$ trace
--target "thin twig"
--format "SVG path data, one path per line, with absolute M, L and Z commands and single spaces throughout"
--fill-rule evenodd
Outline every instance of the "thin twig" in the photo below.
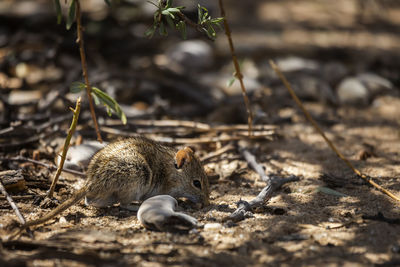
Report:
M 67 136 L 65 140 L 65 141 L 61 158 L 57 171 L 54 177 L 49 191 L 47 196 L 48 198 L 52 198 L 55 188 L 57 182 L 60 175 L 62 171 L 66 156 L 69 146 L 70 141 L 75 130 L 77 124 L 80 111 L 81 103 L 81 98 L 80 96 L 77 100 L 75 109 L 71 108 L 73 112 L 73 117 L 70 128 L 69 128 Z
M 205 35 L 209 40 L 213 41 L 215 40 L 208 35 L 206 30 L 201 25 L 196 23 L 187 17 L 181 12 L 177 12 L 177 15 L 187 24 L 191 27 L 198 31 L 199 32 Z
M 226 153 L 227 151 L 234 150 L 235 148 L 235 146 L 230 143 L 229 144 L 213 152 L 209 153 L 201 158 L 200 159 L 203 164 L 213 158 L 217 157 L 222 154 Z
M 21 224 L 25 224 L 26 222 L 25 218 L 23 216 L 20 212 L 17 206 L 11 197 L 6 190 L 1 181 L 0 182 L 0 190 L 7 200 L 12 208 L 15 212 Z M 33 236 L 32 233 L 28 227 L 27 230 L 28 234 L 32 237 Z
M 80 0 L 76 0 L 75 2 L 76 6 L 76 10 L 77 32 L 77 36 L 78 34 L 77 42 L 79 45 L 80 54 L 83 74 L 85 80 L 87 97 L 88 97 L 89 105 L 92 118 L 97 136 L 97 140 L 102 143 L 102 139 L 94 108 L 93 101 L 91 93 L 92 89 L 90 84 L 89 81 L 87 67 L 85 52 L 84 45 L 83 32 L 83 28 L 81 24 L 81 17 Z
M 235 77 L 239 80 L 241 87 L 242 91 L 242 95 L 244 100 L 248 116 L 248 135 L 251 136 L 252 134 L 252 130 L 253 116 L 250 105 L 250 102 L 248 98 L 246 89 L 243 80 L 243 74 L 241 73 L 240 66 L 238 62 L 231 35 L 231 31 L 227 20 L 223 4 L 223 0 L 219 0 L 219 4 L 221 15 L 223 19 L 224 23 L 225 33 L 227 37 L 229 44 L 231 54 L 235 69 Z
M 167 137 L 152 135 L 147 136 L 159 142 L 173 144 L 197 144 L 206 143 L 225 142 L 239 140 L 247 139 L 250 137 L 246 134 L 247 135 L 235 135 L 237 136 L 231 135 L 206 137 L 192 138 L 181 138 Z M 114 128 L 108 127 L 102 127 L 103 132 L 119 136 L 128 137 L 134 137 L 139 136 L 139 134 L 130 132 L 122 131 Z M 253 133 L 250 139 L 260 139 L 273 140 L 276 133 L 273 129 L 268 131 L 264 131 Z
M 372 178 L 363 174 L 357 169 L 354 166 L 335 146 L 326 136 L 315 120 L 312 117 L 308 111 L 307 111 L 302 103 L 295 93 L 290 84 L 285 77 L 273 60 L 270 60 L 270 64 L 273 69 L 279 77 L 297 104 L 304 114 L 306 118 L 313 126 L 317 132 L 321 135 L 328 145 L 345 164 L 358 176 L 367 182 L 374 187 L 395 200 L 400 201 L 400 198 L 399 198 L 389 191 L 381 186 L 375 183 Z
M 51 170 L 57 170 L 58 168 L 57 166 L 44 163 L 44 162 L 39 161 L 24 157 L 20 156 L 16 156 L 18 157 L 14 157 L 8 158 L 0 157 L 0 161 L 19 161 L 28 162 L 45 167 Z M 75 170 L 63 168 L 62 171 L 65 172 L 81 176 L 85 176 L 86 175 L 82 172 L 77 171 Z
M 249 150 L 244 147 L 241 146 L 239 150 L 242 155 L 245 159 L 250 167 L 258 173 L 261 178 L 264 182 L 269 183 L 271 182 L 271 178 L 265 174 L 265 171 L 263 167 L 257 162 L 256 158 Z

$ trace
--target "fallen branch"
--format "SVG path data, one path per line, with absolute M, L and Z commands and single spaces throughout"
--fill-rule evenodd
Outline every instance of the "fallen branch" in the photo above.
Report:
M 7 200 L 10 205 L 15 212 L 21 224 L 25 224 L 26 222 L 25 218 L 23 216 L 20 212 L 17 206 L 11 197 L 6 190 L 1 181 L 0 182 L 0 190 L 4 196 Z M 31 237 L 33 236 L 32 233 L 28 227 L 27 229 L 26 229 L 28 233 Z M 1 172 L 0 174 L 1 176 Z
M 252 131 L 253 115 L 250 106 L 250 102 L 248 98 L 246 89 L 243 80 L 243 74 L 241 73 L 240 66 L 238 62 L 234 47 L 233 42 L 231 35 L 231 31 L 228 22 L 226 18 L 225 10 L 223 4 L 223 0 L 219 0 L 219 4 L 221 16 L 223 19 L 225 31 L 229 44 L 231 54 L 235 69 L 235 77 L 239 80 L 241 87 L 242 91 L 242 95 L 244 100 L 248 116 L 248 135 L 250 136 L 252 135 Z
M 77 124 L 80 111 L 81 103 L 81 98 L 79 97 L 76 102 L 76 106 L 75 109 L 70 108 L 73 112 L 73 117 L 70 128 L 69 128 L 67 137 L 66 137 L 63 149 L 61 160 L 56 173 L 54 177 L 50 188 L 47 196 L 48 198 L 52 198 L 55 188 L 57 182 L 60 175 L 62 171 L 66 156 L 69 146 L 70 141 L 75 130 Z
M 265 174 L 264 168 L 257 162 L 255 156 L 252 154 L 245 148 L 239 144 L 240 148 L 239 149 L 240 152 L 247 162 L 250 167 L 258 173 L 261 178 L 264 182 L 269 183 L 271 182 L 271 178 Z
M 275 61 L 270 60 L 270 64 L 273 69 L 279 77 L 297 104 L 304 114 L 307 120 L 312 124 L 315 129 L 322 137 L 328 145 L 345 164 L 358 176 L 367 182 L 374 187 L 390 197 L 395 200 L 400 202 L 400 198 L 399 198 L 389 191 L 381 186 L 375 183 L 372 178 L 363 174 L 357 169 L 354 166 L 335 146 L 327 137 L 317 123 L 312 117 L 308 111 L 307 111 L 302 103 L 295 93 L 290 84 L 279 68 L 274 62 Z
M 287 178 L 270 177 L 270 183 L 265 187 L 262 190 L 254 199 L 249 202 L 241 200 L 237 203 L 237 209 L 231 214 L 223 219 L 225 221 L 232 220 L 230 221 L 236 222 L 240 221 L 252 216 L 252 210 L 257 207 L 259 207 L 265 204 L 265 202 L 269 200 L 274 192 L 280 188 L 283 184 L 290 182 L 297 181 L 300 179 L 296 176 L 291 176 Z
M 224 136 L 203 137 L 195 138 L 181 138 L 167 137 L 152 135 L 147 136 L 159 142 L 171 144 L 197 144 L 206 143 L 225 142 L 238 140 L 249 139 L 248 135 Z M 124 137 L 135 137 L 139 135 L 136 133 L 128 132 L 108 127 L 102 127 L 102 131 L 111 134 Z M 261 139 L 272 140 L 276 134 L 275 130 L 265 131 L 257 132 L 257 134 L 253 133 L 250 139 Z
M 1 163 L 2 162 L 5 161 L 15 161 L 28 162 L 45 167 L 49 169 L 50 170 L 57 170 L 58 168 L 57 166 L 44 163 L 44 162 L 39 161 L 24 157 L 20 156 L 16 156 L 18 157 L 4 158 L 5 157 L 0 158 Z M 85 173 L 70 169 L 67 169 L 63 168 L 62 171 L 66 172 L 80 176 L 85 176 Z

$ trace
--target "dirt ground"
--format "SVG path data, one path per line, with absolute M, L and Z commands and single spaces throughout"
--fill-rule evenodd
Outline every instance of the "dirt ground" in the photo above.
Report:
M 199 210 L 185 201 L 179 202 L 182 210 L 196 218 L 204 226 L 186 233 L 165 233 L 146 230 L 139 222 L 135 212 L 127 211 L 116 206 L 99 210 L 85 206 L 82 202 L 65 211 L 62 215 L 35 229 L 33 239 L 25 234 L 17 240 L 8 241 L 4 239 L 14 228 L 17 218 L 4 197 L 0 197 L 0 265 L 7 266 L 400 266 L 400 203 L 372 187 L 356 175 L 335 155 L 307 121 L 281 85 L 265 82 L 269 76 L 260 76 L 262 88 L 250 96 L 253 105 L 267 114 L 265 124 L 277 125 L 277 136 L 272 140 L 256 140 L 246 144 L 267 173 L 277 173 L 283 176 L 296 175 L 301 180 L 286 184 L 276 192 L 264 207 L 255 210 L 252 217 L 236 223 L 221 220 L 235 210 L 237 200 L 252 200 L 265 185 L 236 150 L 227 152 L 204 165 L 208 172 L 219 174 L 219 179 L 211 184 L 211 205 Z M 374 95 L 363 105 L 346 105 L 327 103 L 318 99 L 303 98 L 306 107 L 342 153 L 361 171 L 400 198 L 400 98 L 399 51 L 400 6 L 391 6 L 389 0 L 379 13 L 372 2 L 362 13 L 356 1 L 335 1 L 335 7 L 320 1 L 257 1 L 244 7 L 239 3 L 227 9 L 233 17 L 232 23 L 240 56 L 252 59 L 261 71 L 270 56 L 278 59 L 283 55 L 293 55 L 325 62 L 334 60 L 342 63 L 350 69 L 348 76 L 365 71 L 373 71 L 393 82 L 393 89 Z M 29 163 L 1 161 L 0 170 L 21 169 L 27 184 L 27 190 L 11 194 L 27 220 L 38 218 L 53 208 L 40 208 L 40 196 L 45 194 L 54 171 Z M 208 114 L 185 116 L 166 114 L 160 118 L 184 119 L 209 123 L 246 123 L 244 108 L 237 109 L 240 92 Z M 58 133 L 50 138 L 2 151 L 1 158 L 19 155 L 32 157 L 34 149 L 40 151 L 42 161 L 51 164 L 66 135 Z M 63 174 L 56 192 L 56 198 L 63 202 L 85 179 L 68 174 Z M 214 49 L 220 60 L 227 56 L 226 41 L 217 39 Z M 196 145 L 199 155 L 211 154 L 219 144 Z M 93 56 L 108 40 L 96 45 L 96 38 L 91 36 L 87 44 Z M 93 128 L 82 127 L 77 130 L 85 139 L 93 139 Z M 257 23 L 238 15 L 243 8 L 257 15 Z M 1 19 L 12 21 L 14 31 L 21 17 L 11 19 L 3 14 Z M 40 89 L 46 85 L 31 83 L 25 91 Z M 20 140 L 2 135 L 2 143 Z M 68 127 L 69 118 L 58 125 L 64 130 Z M 61 51 L 69 56 L 71 47 L 62 46 Z M 3 116 L 2 129 L 9 127 Z M 216 64 L 213 71 L 218 72 L 222 64 Z M 82 123 L 88 123 L 91 119 L 87 116 Z M 2 71 L 12 63 L 0 66 Z M 294 83 L 299 74 L 290 77 Z M 103 58 L 112 58 L 112 52 Z M 10 43 L 2 49 L 13 47 Z M 103 62 L 97 58 L 92 61 Z

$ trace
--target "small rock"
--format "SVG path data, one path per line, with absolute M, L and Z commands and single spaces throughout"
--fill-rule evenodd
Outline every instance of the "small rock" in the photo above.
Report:
M 337 101 L 336 97 L 332 89 L 329 84 L 322 80 L 312 76 L 304 76 L 299 78 L 298 84 L 296 92 L 299 97 L 309 99 L 315 100 L 319 100 L 323 102 L 331 103 L 335 104 Z
M 345 104 L 366 105 L 368 102 L 370 94 L 366 86 L 362 83 L 356 78 L 352 77 L 344 79 L 338 86 L 337 89 L 337 93 L 340 103 Z
M 281 71 L 284 72 L 292 72 L 308 70 L 315 71 L 319 69 L 319 64 L 315 61 L 297 57 L 286 57 L 288 58 L 279 59 L 277 60 L 277 64 Z
M 185 41 L 175 44 L 166 51 L 166 55 L 168 58 L 168 64 L 177 64 L 176 72 L 182 72 L 187 71 L 191 72 L 202 71 L 212 66 L 214 62 L 214 59 L 212 47 L 206 42 L 201 40 L 188 40 L 190 41 Z
M 380 93 L 385 90 L 389 90 L 393 88 L 393 84 L 388 80 L 382 77 L 372 73 L 363 73 L 358 75 L 357 74 L 357 79 L 367 87 L 369 91 L 370 95 L 375 95 Z
M 336 85 L 344 78 L 348 75 L 348 70 L 344 64 L 337 62 L 329 62 L 325 64 L 324 65 L 322 69 L 322 76 L 324 81 L 328 82 L 331 86 L 335 86 Z
M 222 224 L 218 223 L 208 223 L 204 225 L 204 229 L 205 231 L 209 231 L 218 230 L 222 228 Z
M 60 216 L 59 223 L 62 224 L 66 224 L 67 222 L 66 218 L 63 216 L 61 218 Z

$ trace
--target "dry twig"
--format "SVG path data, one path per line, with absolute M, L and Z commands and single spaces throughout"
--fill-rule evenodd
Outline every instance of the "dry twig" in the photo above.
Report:
M 28 162 L 45 167 L 49 169 L 50 170 L 57 170 L 58 168 L 57 166 L 53 165 L 47 164 L 43 162 L 28 158 L 20 156 L 16 156 L 18 157 L 4 158 L 5 157 L 0 158 L 0 161 L 17 161 Z M 63 168 L 62 171 L 66 172 L 80 176 L 84 176 L 86 175 L 82 172 L 76 171 L 77 170 L 67 169 Z
M 69 128 L 67 137 L 66 137 L 63 149 L 61 160 L 56 173 L 54 177 L 49 191 L 47 196 L 48 198 L 52 198 L 55 188 L 57 182 L 63 168 L 70 141 L 75 130 L 77 124 L 80 111 L 81 104 L 81 100 L 80 96 L 77 100 L 75 109 L 70 108 L 73 112 L 73 120 L 72 120 L 70 128 Z
M 231 143 L 229 143 L 229 144 L 213 152 L 209 153 L 208 154 L 204 156 L 200 159 L 203 164 L 211 159 L 227 152 L 227 151 L 234 150 L 235 148 L 235 146 Z
M 237 203 L 237 208 L 234 212 L 224 219 L 224 221 L 230 220 L 236 222 L 243 220 L 248 217 L 252 216 L 252 211 L 254 208 L 262 206 L 263 204 L 271 198 L 273 192 L 274 192 L 278 189 L 284 184 L 290 182 L 297 181 L 300 179 L 295 176 L 291 176 L 287 178 L 270 177 L 270 183 L 265 187 L 262 190 L 254 199 L 249 202 L 241 200 Z
M 312 117 L 308 111 L 307 111 L 302 103 L 295 93 L 290 84 L 279 68 L 274 62 L 275 61 L 270 60 L 270 64 L 273 69 L 279 77 L 297 104 L 304 114 L 306 118 L 313 126 L 317 132 L 321 135 L 328 145 L 345 164 L 358 176 L 364 180 L 377 189 L 384 193 L 390 197 L 395 200 L 400 201 L 400 198 L 399 198 L 389 191 L 381 186 L 375 183 L 372 178 L 363 174 L 356 168 L 354 166 L 336 147 L 327 137 L 317 123 Z
M 0 190 L 7 200 L 12 208 L 15 212 L 21 224 L 25 224 L 26 222 L 25 218 L 23 216 L 20 212 L 17 206 L 11 197 L 7 192 L 1 181 L 0 182 Z M 32 233 L 28 227 L 27 230 L 28 234 L 32 237 Z
M 235 76 L 239 81 L 241 86 L 243 98 L 244 100 L 248 116 L 248 135 L 251 136 L 252 134 L 252 126 L 253 116 L 250 105 L 250 102 L 248 98 L 246 89 L 243 80 L 243 76 L 241 72 L 239 63 L 238 62 L 234 47 L 230 29 L 226 16 L 223 4 L 223 0 L 219 0 L 219 4 L 221 15 L 222 19 L 223 17 L 225 31 L 229 44 L 231 54 L 235 69 Z
M 77 43 L 79 44 L 81 61 L 83 74 L 85 81 L 86 87 L 86 91 L 89 103 L 91 115 L 93 120 L 97 136 L 97 140 L 102 143 L 102 139 L 99 127 L 97 121 L 94 108 L 93 101 L 91 93 L 92 89 L 90 84 L 89 81 L 87 67 L 85 52 L 84 45 L 83 32 L 83 28 L 81 22 L 81 13 L 80 2 L 81 1 L 77 0 L 75 2 L 76 6 L 76 10 L 77 32 L 77 36 L 78 34 Z
M 195 144 L 206 143 L 225 142 L 238 140 L 242 140 L 248 138 L 248 135 L 240 135 L 240 133 L 236 135 L 207 137 L 189 138 L 181 138 L 167 137 L 152 135 L 147 136 L 155 140 L 163 143 L 176 144 Z M 133 137 L 138 136 L 138 134 L 130 132 L 123 131 L 116 129 L 108 127 L 102 127 L 103 132 L 119 136 L 128 137 Z M 261 139 L 272 140 L 276 134 L 274 130 L 267 131 L 262 131 L 252 135 L 250 139 Z

